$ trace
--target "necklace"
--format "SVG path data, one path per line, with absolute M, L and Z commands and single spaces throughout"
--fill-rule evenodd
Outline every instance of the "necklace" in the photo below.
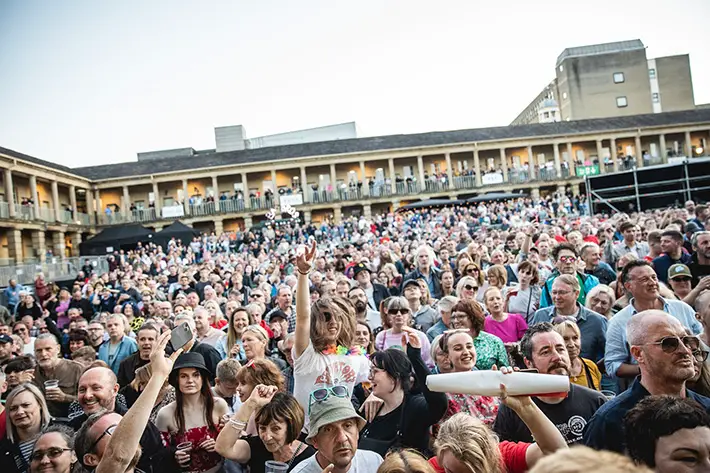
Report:
M 322 354 L 327 355 L 338 355 L 353 356 L 365 355 L 366 353 L 365 349 L 359 346 L 354 346 L 350 348 L 345 347 L 341 345 L 336 345 L 328 345 L 328 347 L 322 351 Z

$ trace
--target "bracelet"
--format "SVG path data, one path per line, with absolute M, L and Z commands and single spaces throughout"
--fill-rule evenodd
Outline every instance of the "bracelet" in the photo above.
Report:
M 234 419 L 230 419 L 228 422 L 231 427 L 237 431 L 240 432 L 245 428 L 247 424 L 246 422 L 238 421 Z
M 307 272 L 303 272 L 299 269 L 297 269 L 298 273 L 300 273 L 302 275 L 307 276 L 311 273 L 312 269 Z

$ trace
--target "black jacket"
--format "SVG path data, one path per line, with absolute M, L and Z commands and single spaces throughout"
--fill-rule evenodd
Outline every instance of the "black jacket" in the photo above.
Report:
M 436 268 L 432 266 L 430 269 L 431 276 L 433 280 L 434 291 L 432 291 L 431 297 L 439 300 L 442 296 L 441 282 L 440 279 L 441 271 Z M 426 279 L 417 267 L 415 270 L 409 273 L 404 277 L 400 286 L 400 294 L 403 294 L 403 287 L 404 283 L 408 280 L 415 279 Z
M 120 363 L 117 378 L 120 387 L 122 388 L 134 381 L 136 369 L 149 363 L 149 361 L 145 361 L 140 358 L 140 354 L 138 351 L 125 359 Z
M 387 298 L 391 295 L 388 289 L 383 285 L 376 283 L 372 283 L 373 289 L 373 297 L 376 307 L 372 307 L 371 309 L 376 311 L 380 311 L 380 305 L 381 301 Z

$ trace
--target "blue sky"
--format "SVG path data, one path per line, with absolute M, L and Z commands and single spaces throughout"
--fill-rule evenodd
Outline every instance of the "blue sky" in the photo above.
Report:
M 0 146 L 73 167 L 135 160 L 137 152 L 185 147 L 214 148 L 214 126 L 243 124 L 250 137 L 355 120 L 363 136 L 507 125 L 554 76 L 555 57 L 566 47 L 638 38 L 647 45 L 649 58 L 690 52 L 696 103 L 710 103 L 710 30 L 703 23 L 710 15 L 708 0 L 541 1 L 513 0 L 506 2 L 461 1 L 317 0 L 286 1 L 78 0 L 1 0 L 0 5 Z

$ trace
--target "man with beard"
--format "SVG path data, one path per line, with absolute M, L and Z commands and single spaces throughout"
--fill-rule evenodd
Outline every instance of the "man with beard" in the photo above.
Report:
M 34 349 L 37 362 L 34 375 L 34 382 L 42 391 L 46 399 L 50 414 L 54 417 L 67 417 L 70 403 L 76 399 L 77 389 L 77 383 L 83 370 L 83 366 L 72 360 L 60 358 L 61 347 L 53 334 L 42 334 L 36 339 Z M 58 385 L 49 387 L 44 383 L 49 380 L 56 380 Z
M 149 420 L 152 409 L 163 386 L 166 382 L 173 365 L 174 360 L 183 350 L 177 350 L 170 358 L 165 357 L 165 349 L 170 337 L 170 331 L 162 334 L 150 357 L 152 375 L 148 383 L 131 409 L 123 413 L 115 412 L 115 396 L 119 389 L 112 371 L 104 368 L 94 368 L 87 371 L 80 380 L 79 401 L 88 417 L 82 420 L 83 424 L 77 433 L 75 441 L 75 451 L 78 460 L 84 468 L 101 473 L 133 473 L 137 467 L 146 472 L 169 471 L 180 471 L 172 451 L 163 447 L 158 430 Z M 114 409 L 108 409 L 113 404 Z
M 380 313 L 369 308 L 365 291 L 359 285 L 349 290 L 348 294 L 348 298 L 354 306 L 356 314 L 356 321 L 367 324 L 373 331 L 382 326 Z
M 628 343 L 631 348 L 631 354 L 638 362 L 641 376 L 636 378 L 628 390 L 612 399 L 593 416 L 584 434 L 584 444 L 595 449 L 616 451 L 622 454 L 625 450 L 622 420 L 626 414 L 630 410 L 643 398 L 653 395 L 668 395 L 691 398 L 701 404 L 705 410 L 710 410 L 710 399 L 686 389 L 686 382 L 695 376 L 693 356 L 702 356 L 699 337 L 688 335 L 687 329 L 674 317 L 660 310 L 648 310 L 637 314 L 630 319 L 626 328 Z
M 363 289 L 366 295 L 367 304 L 371 310 L 376 310 L 379 308 L 381 301 L 390 296 L 388 289 L 383 285 L 371 282 L 371 271 L 365 262 L 359 262 L 354 269 L 354 278 L 358 286 Z
M 138 345 L 138 351 L 134 353 L 122 361 L 119 367 L 118 374 L 118 382 L 121 388 L 125 387 L 132 382 L 135 377 L 135 373 L 137 369 L 149 363 L 150 359 L 150 355 L 157 341 L 159 334 L 158 328 L 150 324 L 144 324 L 138 331 L 136 337 Z
M 105 331 L 103 325 L 97 320 L 93 320 L 95 321 L 90 322 L 87 328 L 88 333 L 90 342 L 92 347 L 98 354 L 99 348 L 104 342 L 106 338 Z
M 566 397 L 552 396 L 531 397 L 533 401 L 540 409 L 555 425 L 570 446 L 581 442 L 584 428 L 597 410 L 604 404 L 606 398 L 598 392 L 575 384 L 570 384 L 570 390 Z M 569 376 L 570 368 L 570 361 L 563 337 L 554 330 L 552 324 L 544 322 L 531 326 L 526 332 L 521 341 L 521 350 L 527 367 L 537 369 L 540 374 Z M 533 443 L 534 441 L 528 428 L 513 410 L 501 404 L 493 429 L 502 441 L 523 442 Z

